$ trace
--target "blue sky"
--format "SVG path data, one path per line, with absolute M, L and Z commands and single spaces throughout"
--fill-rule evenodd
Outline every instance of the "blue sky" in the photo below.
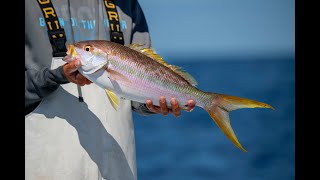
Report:
M 289 55 L 294 56 L 295 30 L 295 7 L 294 0 L 195 0 L 139 0 L 140 4 L 144 11 L 149 27 L 154 48 L 159 54 L 164 56 L 173 55 L 203 54 L 228 56 L 249 55 L 268 55 L 272 56 L 283 55 Z

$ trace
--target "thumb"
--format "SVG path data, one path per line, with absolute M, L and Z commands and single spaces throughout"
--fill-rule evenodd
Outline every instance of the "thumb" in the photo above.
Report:
M 78 70 L 81 66 L 81 64 L 80 60 L 77 59 L 73 61 L 64 65 L 66 66 L 64 67 L 65 71 L 65 72 L 69 74 L 74 72 Z

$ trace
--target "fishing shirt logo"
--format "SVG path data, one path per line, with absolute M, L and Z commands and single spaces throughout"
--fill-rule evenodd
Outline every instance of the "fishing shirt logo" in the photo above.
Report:
M 98 12 L 93 8 L 82 6 L 76 9 L 67 5 L 57 5 L 54 9 L 56 14 L 59 14 L 59 23 L 61 28 L 64 28 L 67 39 L 73 38 L 75 42 L 82 40 L 91 40 L 95 39 L 99 31 L 98 29 L 105 31 L 110 28 L 110 24 L 108 18 L 102 18 L 102 11 L 106 11 L 103 6 Z M 120 29 L 123 33 L 127 28 L 127 24 L 125 20 L 119 19 Z M 42 16 L 38 18 L 39 26 L 47 29 L 45 18 Z M 53 11 L 47 11 L 52 15 Z M 72 16 L 73 14 L 78 17 Z M 99 19 L 95 19 L 98 17 Z

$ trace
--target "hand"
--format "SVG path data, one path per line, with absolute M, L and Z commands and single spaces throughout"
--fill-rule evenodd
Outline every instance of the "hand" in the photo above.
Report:
M 70 62 L 63 65 L 63 70 L 66 77 L 69 81 L 81 86 L 87 85 L 92 83 L 92 82 L 82 75 L 78 70 L 81 66 L 81 64 L 80 60 L 76 59 L 76 60 Z
M 154 106 L 152 100 L 148 99 L 146 102 L 146 105 L 148 109 L 152 112 L 158 113 L 162 113 L 164 115 L 168 115 L 170 111 L 171 112 L 175 115 L 173 116 L 179 117 L 181 114 L 179 105 L 176 99 L 175 98 L 171 98 L 171 109 L 168 109 L 167 105 L 166 104 L 166 100 L 162 95 L 159 99 L 160 108 L 159 106 Z M 196 103 L 192 100 L 188 100 L 188 104 L 187 104 L 186 108 L 184 108 L 185 111 L 190 112 L 194 109 Z

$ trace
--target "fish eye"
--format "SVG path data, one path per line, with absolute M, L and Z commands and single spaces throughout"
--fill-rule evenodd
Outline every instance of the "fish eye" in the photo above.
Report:
M 87 46 L 84 46 L 84 50 L 88 52 L 92 52 L 93 51 L 93 47 L 89 45 L 85 45 Z

